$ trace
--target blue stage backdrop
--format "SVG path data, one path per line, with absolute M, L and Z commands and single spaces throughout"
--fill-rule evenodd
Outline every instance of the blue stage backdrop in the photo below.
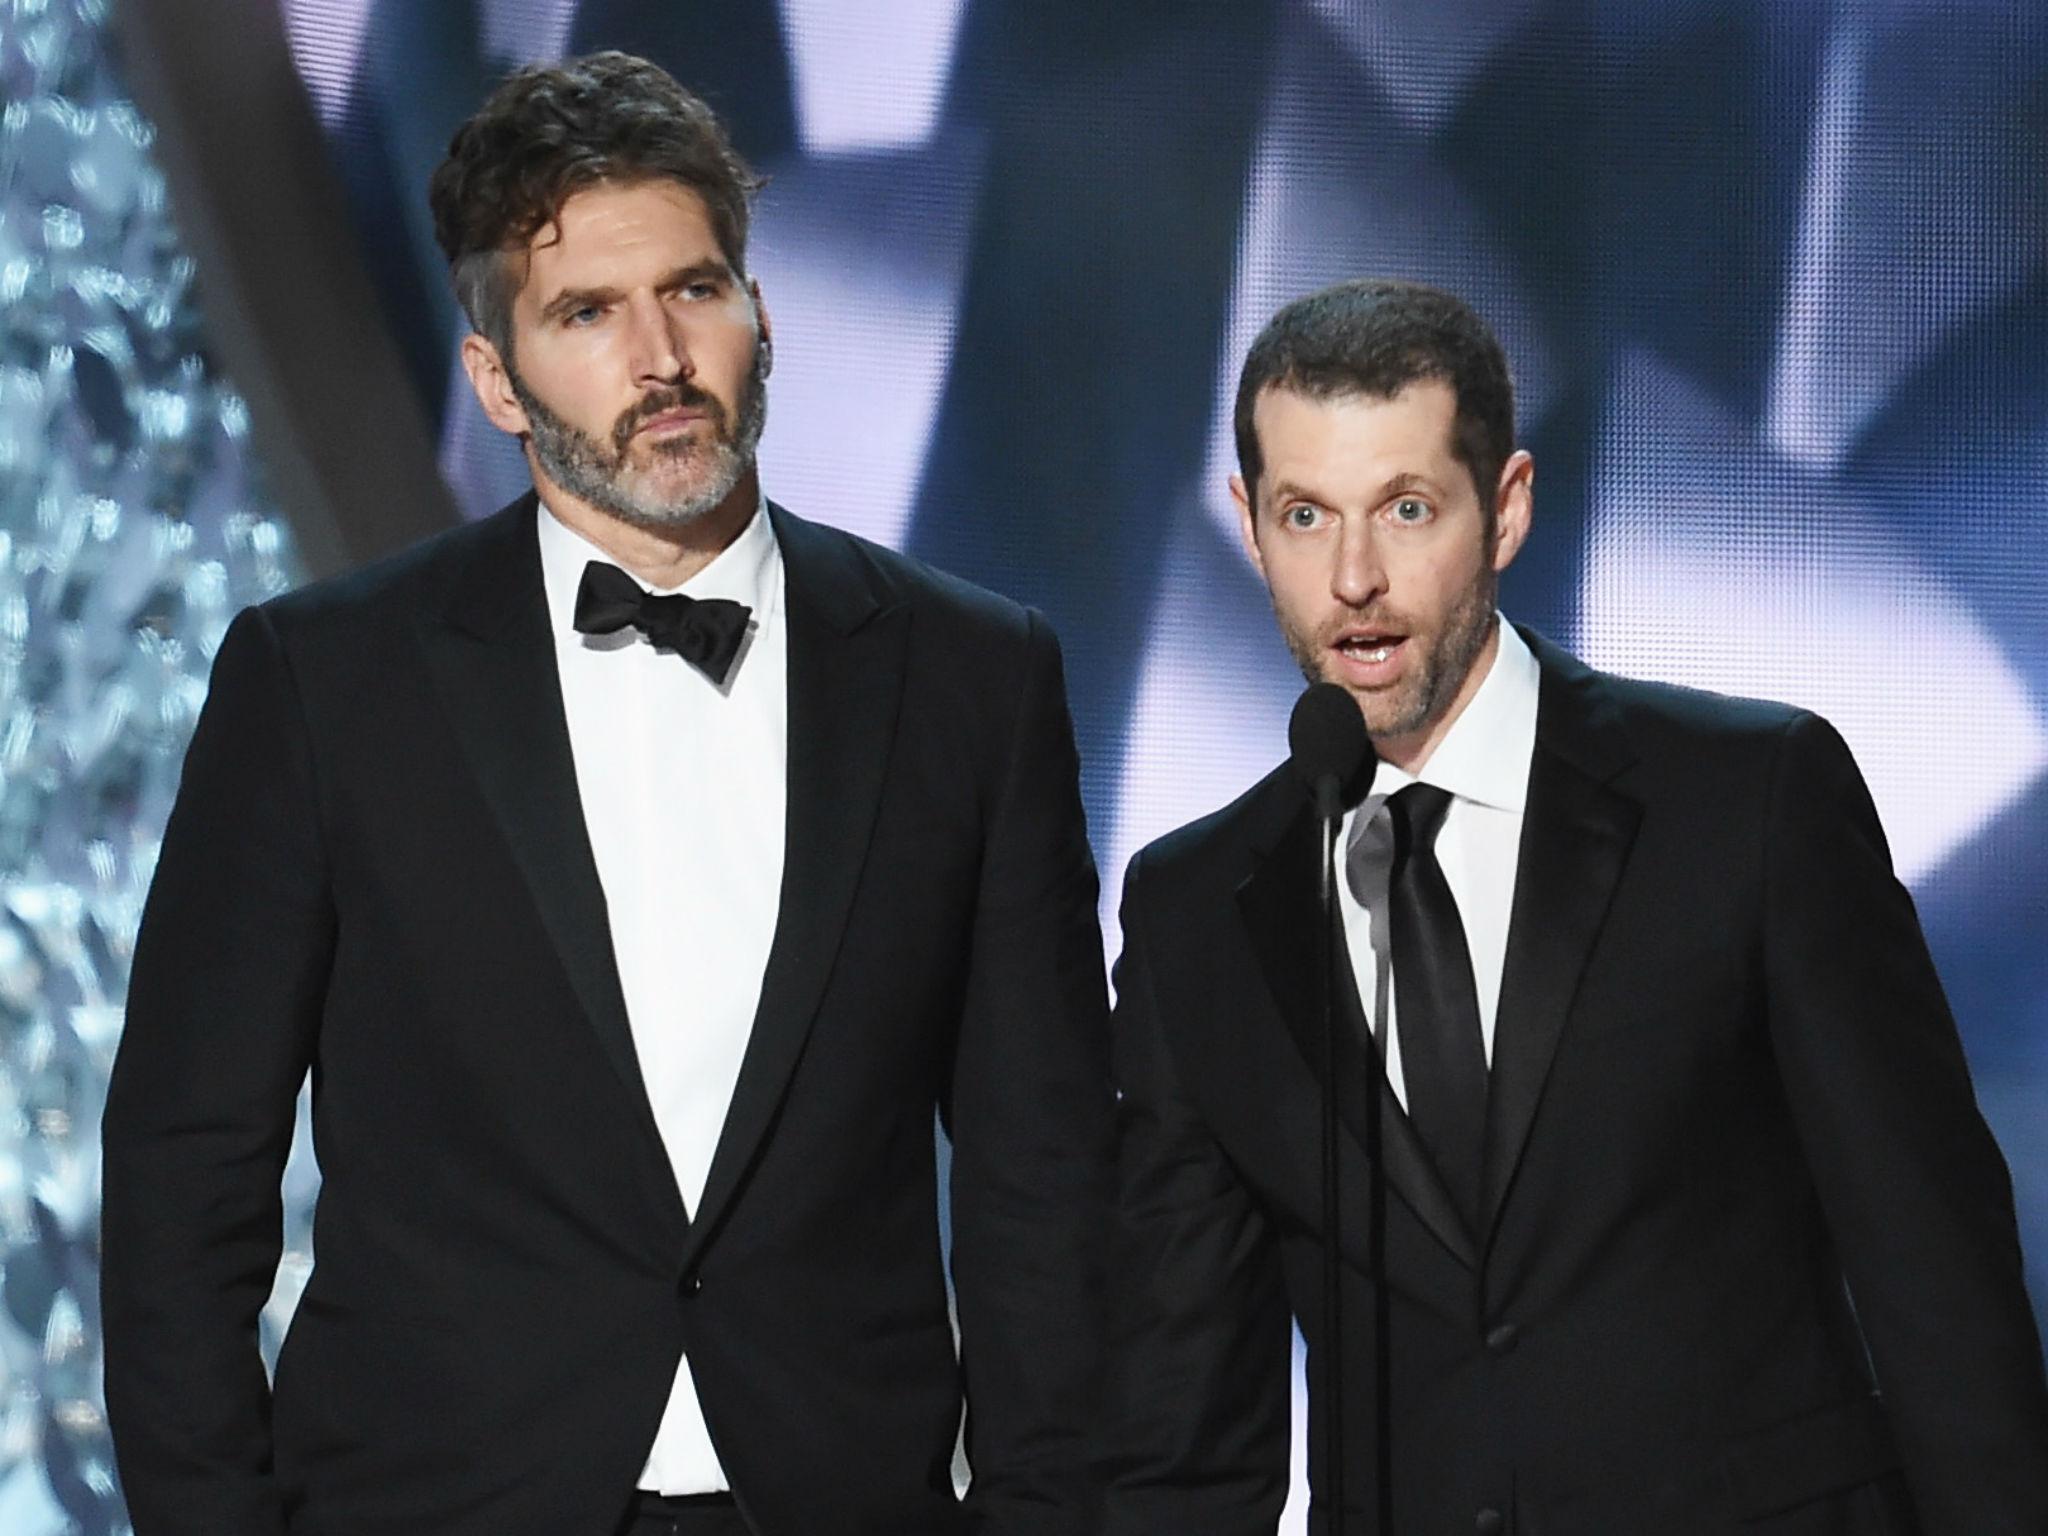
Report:
M 1279 757 L 1296 677 L 1231 526 L 1228 400 L 1245 345 L 1279 302 L 1350 274 L 1417 276 L 1473 299 L 1508 342 L 1538 473 L 1536 536 L 1505 584 L 1505 609 L 1612 670 L 1811 705 L 1836 722 L 1862 762 L 1957 1010 L 1985 1111 L 2013 1166 L 2037 1306 L 2048 1302 L 2048 180 L 2048 14 L 2019 0 L 1677 0 L 1653 6 L 1582 0 L 908 0 L 652 6 L 635 0 L 278 0 L 288 38 L 451 489 L 476 516 L 524 486 L 517 454 L 480 419 L 454 361 L 461 325 L 433 247 L 423 188 L 450 131 L 508 66 L 607 45 L 647 53 L 711 99 L 767 173 L 752 257 L 778 332 L 764 470 L 772 496 L 1041 606 L 1064 637 L 1111 954 L 1122 866 L 1145 839 L 1225 801 Z M 93 1380 L 92 1142 L 137 900 L 206 660 L 227 612 L 292 576 L 290 548 L 247 480 L 241 408 L 207 363 L 140 123 L 93 50 L 103 3 L 0 4 L 0 682 L 0 1257 L 0 1530 L 32 1536 L 117 1525 Z M 291 1236 L 300 1239 L 312 1175 L 295 1163 Z M 272 1321 L 286 1315 L 307 1255 L 296 1248 Z

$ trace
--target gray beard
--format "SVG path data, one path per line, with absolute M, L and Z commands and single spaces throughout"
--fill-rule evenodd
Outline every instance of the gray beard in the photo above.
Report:
M 714 437 L 703 443 L 682 439 L 653 445 L 658 458 L 695 461 L 700 469 L 693 486 L 664 494 L 638 482 L 642 476 L 629 461 L 630 442 L 620 440 L 614 448 L 572 424 L 548 407 L 507 362 L 507 378 L 528 419 L 530 443 L 539 466 L 564 491 L 629 525 L 653 531 L 673 530 L 703 517 L 725 501 L 753 465 L 766 414 L 766 380 L 770 355 L 765 344 L 757 344 L 754 360 L 741 395 L 736 429 L 716 400 L 709 403 Z

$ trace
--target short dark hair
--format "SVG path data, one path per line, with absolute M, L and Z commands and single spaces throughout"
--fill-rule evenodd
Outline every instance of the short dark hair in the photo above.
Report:
M 1439 380 L 1450 386 L 1456 401 L 1452 451 L 1472 476 L 1481 506 L 1490 519 L 1500 475 L 1515 446 L 1513 387 L 1504 351 L 1491 331 L 1467 303 L 1446 292 L 1415 282 L 1370 277 L 1343 282 L 1291 302 L 1278 311 L 1254 340 L 1241 373 L 1233 410 L 1236 451 L 1248 498 L 1254 497 L 1264 461 L 1253 421 L 1257 399 L 1266 388 L 1280 388 L 1322 401 L 1358 394 L 1387 400 L 1418 381 Z
M 509 349 L 512 284 L 504 257 L 554 220 L 569 196 L 594 184 L 672 180 L 695 191 L 703 200 L 722 253 L 737 275 L 743 277 L 751 200 L 761 183 L 732 146 L 711 107 L 650 61 L 623 52 L 603 51 L 557 63 L 525 67 L 505 79 L 454 135 L 430 182 L 429 197 L 437 240 L 451 267 L 458 298 L 473 327 L 504 351 Z

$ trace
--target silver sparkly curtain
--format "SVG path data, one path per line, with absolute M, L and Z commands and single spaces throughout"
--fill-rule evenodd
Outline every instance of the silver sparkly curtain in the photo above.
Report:
M 126 98 L 111 56 L 106 0 L 0 0 L 0 662 L 0 1532 L 13 1536 L 125 1531 L 102 1404 L 97 1272 L 100 1103 L 118 1034 L 136 925 L 214 649 L 236 609 L 293 585 L 298 575 L 288 533 L 267 505 L 247 435 L 247 411 L 207 355 L 191 260 L 181 252 L 151 151 L 152 131 Z M 280 1313 L 305 1274 L 311 1167 L 293 1168 Z

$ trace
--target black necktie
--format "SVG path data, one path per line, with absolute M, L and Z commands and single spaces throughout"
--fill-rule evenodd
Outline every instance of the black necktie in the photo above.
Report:
M 573 622 L 578 633 L 608 635 L 629 626 L 639 629 L 654 645 L 674 651 L 702 671 L 715 685 L 723 685 L 740 650 L 751 614 L 749 606 L 727 599 L 694 599 L 681 594 L 662 596 L 646 592 L 628 573 L 612 565 L 593 561 L 587 563 L 578 589 Z
M 1397 792 L 1388 802 L 1395 842 L 1389 887 L 1393 977 L 1408 1116 L 1469 1223 L 1476 1231 L 1480 1202 L 1487 1088 L 1487 1069 L 1470 953 L 1458 910 L 1433 846 L 1451 803 L 1449 791 L 1416 783 Z

